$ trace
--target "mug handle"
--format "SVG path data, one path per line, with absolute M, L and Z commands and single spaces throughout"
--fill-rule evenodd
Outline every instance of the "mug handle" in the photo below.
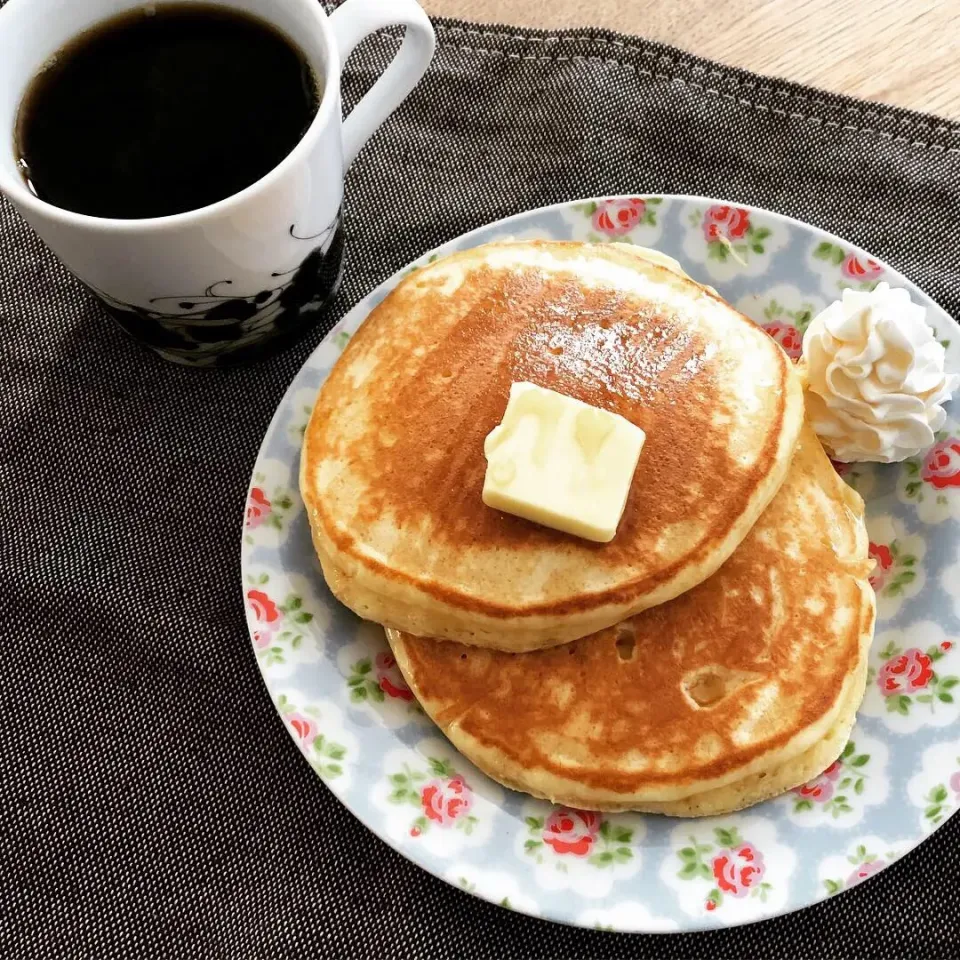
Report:
M 397 25 L 406 26 L 405 36 L 398 52 L 383 74 L 343 121 L 344 168 L 348 168 L 359 151 L 372 134 L 399 105 L 423 76 L 431 61 L 435 46 L 435 34 L 428 17 L 415 0 L 348 0 L 330 15 L 329 21 L 340 57 L 341 69 L 357 44 L 368 35 L 385 27 Z

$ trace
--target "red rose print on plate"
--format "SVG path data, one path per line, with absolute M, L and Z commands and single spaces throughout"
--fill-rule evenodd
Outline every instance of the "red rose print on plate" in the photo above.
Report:
M 826 803 L 834 794 L 834 782 L 838 779 L 842 766 L 841 761 L 836 760 L 817 777 L 798 787 L 794 788 L 793 792 L 802 798 L 821 803 Z
M 738 898 L 746 896 L 763 878 L 766 868 L 761 854 L 751 843 L 745 843 L 735 849 L 724 850 L 713 858 L 712 871 L 718 888 L 721 892 Z
M 419 838 L 433 827 L 455 827 L 466 835 L 471 835 L 479 819 L 470 812 L 474 805 L 474 794 L 462 775 L 457 773 L 448 759 L 432 756 L 427 758 L 429 772 L 404 762 L 401 769 L 387 775 L 391 790 L 387 799 L 390 804 L 411 805 L 417 808 L 418 814 L 407 831 L 411 837 Z
M 252 589 L 247 592 L 247 598 L 251 608 L 257 621 L 261 623 L 274 623 L 279 619 L 280 613 L 276 605 L 263 590 Z
M 302 749 L 306 750 L 316 730 L 314 723 L 309 717 L 299 713 L 290 713 L 286 718 L 288 725 L 294 733 Z
M 854 886 L 883 869 L 886 865 L 884 861 L 880 860 L 873 860 L 859 864 L 847 880 L 847 887 Z
M 893 656 L 882 665 L 877 676 L 877 683 L 883 695 L 887 697 L 899 694 L 911 694 L 924 689 L 930 681 L 933 675 L 931 657 L 917 648 L 909 648 Z
M 473 804 L 472 793 L 461 775 L 455 775 L 448 780 L 434 779 L 423 787 L 421 793 L 421 802 L 425 816 L 441 826 L 448 826 L 469 812 Z
M 846 277 L 859 282 L 875 280 L 883 274 L 883 267 L 875 261 L 865 256 L 859 256 L 851 251 L 842 262 L 841 271 Z
M 551 813 L 543 826 L 543 841 L 557 853 L 583 857 L 588 855 L 595 841 L 600 828 L 601 818 L 598 813 L 564 808 L 559 808 Z
M 739 901 L 748 897 L 765 904 L 775 885 L 765 879 L 767 868 L 756 834 L 751 841 L 743 838 L 739 827 L 729 825 L 712 828 L 713 842 L 695 829 L 687 833 L 685 828 L 677 828 L 683 845 L 676 851 L 681 868 L 674 875 L 681 881 L 701 884 L 705 881 L 712 885 L 704 898 L 695 894 L 702 908 L 709 912 L 720 909 L 729 897 Z M 742 824 L 752 831 L 767 832 L 767 825 L 748 822 Z
M 898 853 L 888 849 L 882 857 L 875 852 L 870 852 L 867 844 L 872 845 L 873 838 L 867 838 L 866 842 L 858 844 L 852 853 L 843 858 L 829 858 L 833 864 L 843 863 L 843 859 L 854 867 L 853 871 L 843 880 L 836 876 L 823 878 L 823 883 L 827 893 L 831 896 L 862 883 L 866 879 L 876 874 L 897 859 Z M 836 872 L 839 873 L 845 867 L 838 865 Z
M 875 561 L 875 568 L 873 573 L 869 578 L 869 582 L 877 593 L 882 589 L 894 564 L 894 558 L 891 550 L 888 545 L 869 542 L 869 557 Z
M 248 499 L 246 511 L 246 527 L 253 529 L 260 525 L 270 514 L 271 510 L 271 502 L 266 496 L 261 488 L 256 486 L 251 489 Z
M 864 254 L 859 254 L 831 241 L 823 240 L 817 244 L 812 253 L 813 259 L 823 261 L 827 266 L 827 276 L 832 284 L 837 282 L 837 273 L 840 273 L 839 288 L 851 288 L 865 290 L 871 290 L 884 272 L 884 268 L 877 262 Z
M 792 360 L 798 360 L 802 354 L 802 335 L 797 328 L 789 324 L 773 322 L 764 324 L 763 328 L 784 350 Z
M 408 702 L 413 701 L 414 696 L 403 677 L 393 655 L 387 652 L 380 652 L 375 659 L 375 664 L 378 688 L 385 694 L 390 697 Z
M 276 705 L 297 745 L 315 771 L 327 780 L 341 777 L 344 773 L 344 759 L 348 752 L 347 746 L 332 737 L 332 728 L 336 728 L 335 708 L 326 708 L 322 717 L 319 708 L 312 704 L 304 704 L 299 708 L 295 699 L 284 693 L 277 697 Z
M 956 710 L 956 689 L 960 684 L 960 675 L 956 674 L 954 640 L 937 638 L 943 636 L 942 627 L 930 621 L 925 621 L 911 626 L 907 635 L 916 640 L 935 640 L 924 649 L 916 645 L 901 647 L 898 642 L 902 637 L 893 631 L 879 638 L 876 645 L 883 647 L 873 653 L 877 667 L 870 667 L 870 691 L 861 709 L 868 715 L 889 715 L 915 719 L 906 725 L 915 730 L 917 723 L 939 725 L 950 721 L 951 712 Z M 897 729 L 905 730 L 898 720 Z M 886 636 L 893 637 L 884 643 Z
M 318 653 L 315 642 L 303 632 L 303 627 L 313 619 L 314 615 L 304 608 L 303 598 L 290 592 L 282 600 L 278 598 L 273 586 L 268 594 L 266 585 L 270 583 L 270 575 L 265 572 L 247 577 L 248 582 L 256 585 L 246 592 L 247 605 L 253 621 L 251 633 L 258 660 L 263 665 L 271 667 L 288 663 L 288 659 L 293 655 L 301 659 L 314 658 Z
M 868 521 L 870 536 L 867 553 L 874 566 L 869 575 L 869 582 L 878 599 L 878 618 L 885 619 L 895 616 L 903 601 L 917 594 L 924 585 L 925 573 L 923 561 L 925 554 L 926 544 L 923 535 L 909 534 L 892 517 L 871 517 Z
M 275 461 L 264 461 L 254 473 L 246 502 L 244 544 L 259 542 L 266 545 L 282 538 L 289 529 L 289 522 L 299 504 L 299 500 L 287 486 L 288 479 L 277 482 L 281 476 L 285 478 L 289 476 L 289 466 Z
M 960 486 L 960 439 L 953 437 L 948 437 L 931 448 L 924 459 L 921 470 L 921 479 L 938 489 Z
M 604 871 L 611 871 L 637 863 L 632 845 L 637 837 L 637 825 L 629 818 L 609 818 L 597 812 L 567 807 L 555 807 L 545 815 L 532 815 L 524 818 L 530 832 L 524 844 L 524 854 L 532 857 L 537 864 L 547 863 L 553 869 L 565 873 L 572 867 L 579 871 L 579 863 Z
M 791 801 L 793 814 L 804 815 L 815 811 L 834 820 L 855 812 L 856 808 L 866 801 L 863 797 L 870 779 L 877 769 L 876 765 L 870 770 L 872 752 L 868 752 L 869 748 L 858 751 L 856 741 L 849 740 L 838 758 L 817 776 L 791 790 L 793 797 Z
M 704 235 L 708 243 L 715 242 L 722 239 L 733 240 L 739 240 L 745 237 L 750 227 L 750 215 L 748 210 L 726 205 L 714 205 L 707 210 L 703 222 Z
M 592 222 L 595 229 L 609 236 L 616 237 L 624 235 L 636 227 L 643 217 L 646 209 L 646 201 L 642 198 L 615 198 L 598 202 Z

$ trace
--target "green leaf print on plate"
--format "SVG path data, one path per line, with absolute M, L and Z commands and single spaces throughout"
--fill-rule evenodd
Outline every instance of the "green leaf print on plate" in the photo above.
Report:
M 347 684 L 350 689 L 350 698 L 352 702 L 357 703 L 365 701 L 369 698 L 375 702 L 380 703 L 384 701 L 386 695 L 371 675 L 372 665 L 370 658 L 364 658 L 355 662 L 347 679 Z

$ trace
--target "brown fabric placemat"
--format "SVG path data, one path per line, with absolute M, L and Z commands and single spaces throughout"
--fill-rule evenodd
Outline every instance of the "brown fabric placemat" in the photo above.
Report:
M 836 957 L 950 957 L 960 937 L 960 819 L 955 818 L 916 851 L 862 886 L 807 911 L 747 927 L 700 935 L 626 936 L 571 929 L 509 913 L 459 892 L 408 863 L 355 821 L 312 773 L 283 729 L 260 680 L 243 623 L 238 548 L 245 489 L 261 437 L 285 387 L 323 332 L 369 289 L 423 251 L 479 224 L 540 205 L 575 197 L 621 193 L 694 193 L 765 206 L 839 233 L 891 262 L 956 315 L 960 309 L 960 127 L 922 115 L 860 103 L 736 71 L 633 38 L 589 31 L 552 35 L 440 21 L 438 54 L 424 82 L 362 152 L 347 178 L 347 279 L 327 319 L 307 341 L 249 369 L 193 371 L 168 365 L 126 340 L 5 203 L 0 208 L 0 629 L 3 641 L 0 728 L 0 954 L 19 957 Z M 387 34 L 364 43 L 345 74 L 344 103 L 351 105 L 393 55 L 397 38 Z

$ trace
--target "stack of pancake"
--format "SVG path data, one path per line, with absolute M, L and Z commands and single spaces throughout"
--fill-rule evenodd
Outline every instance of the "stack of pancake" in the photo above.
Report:
M 400 669 L 425 710 L 461 752 L 485 773 L 509 787 L 573 807 L 697 816 L 732 811 L 776 795 L 818 774 L 841 753 L 862 697 L 875 612 L 861 499 L 839 479 L 804 417 L 801 377 L 778 345 L 709 289 L 691 281 L 674 262 L 624 245 L 532 242 L 490 244 L 445 258 L 410 275 L 375 309 L 352 340 L 321 390 L 304 439 L 300 484 L 324 577 L 335 595 L 359 615 L 383 624 Z M 484 438 L 502 419 L 512 382 L 528 381 L 624 416 L 647 435 L 616 537 L 608 544 L 591 543 L 484 506 Z

